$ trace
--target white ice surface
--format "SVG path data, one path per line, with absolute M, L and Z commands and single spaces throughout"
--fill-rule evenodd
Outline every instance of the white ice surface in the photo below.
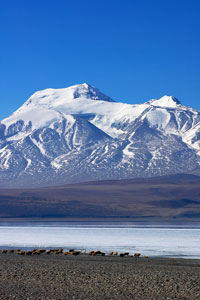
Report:
M 53 110 L 40 108 L 33 108 L 31 109 L 22 111 L 21 113 L 16 115 L 14 114 L 13 114 L 9 117 L 3 120 L 2 123 L 6 125 L 7 128 L 12 124 L 18 121 L 19 120 L 23 120 L 25 124 L 28 124 L 29 121 L 31 121 L 33 126 L 32 128 L 33 130 L 36 129 L 47 126 L 56 120 L 59 120 L 60 116 L 61 115 L 57 112 Z
M 104 131 L 109 135 L 116 137 L 124 132 L 116 129 L 111 125 L 120 122 L 124 122 L 128 120 L 134 121 L 148 106 L 147 104 L 133 105 L 122 103 L 111 102 L 91 100 L 82 98 L 64 103 L 60 101 L 55 105 L 49 106 L 51 105 L 44 106 L 39 103 L 35 106 L 30 105 L 26 106 L 24 105 L 16 112 L 9 117 L 3 120 L 2 123 L 8 128 L 11 124 L 15 123 L 19 120 L 23 120 L 26 125 L 30 120 L 32 123 L 32 130 L 48 126 L 53 122 L 60 119 L 64 114 L 64 116 L 75 115 L 84 115 L 91 114 L 92 118 L 91 122 L 96 126 Z
M 170 114 L 166 111 L 168 110 L 162 109 L 155 109 L 157 110 L 152 110 L 147 113 L 147 118 L 149 122 L 152 126 L 156 126 L 156 127 L 164 129 L 167 125 L 170 120 Z
M 142 255 L 172 257 L 179 257 L 200 258 L 200 246 L 199 241 L 200 231 L 200 227 L 194 228 L 185 228 L 180 226 L 175 228 L 165 227 L 150 227 L 146 226 L 142 227 L 107 226 L 87 225 L 57 226 L 43 226 L 0 226 L 0 247 L 3 248 L 7 247 L 28 248 L 43 247 L 47 248 L 54 247 L 62 247 L 66 249 L 74 248 L 88 251 L 98 249 L 106 252 L 107 253 L 112 250 L 119 251 L 126 251 L 131 253 L 140 252 Z
M 165 95 L 166 96 L 164 96 L 157 100 L 158 99 L 152 100 L 150 101 L 151 105 L 155 106 L 166 107 L 171 108 L 175 108 L 177 107 L 177 103 L 175 98 L 174 97 Z

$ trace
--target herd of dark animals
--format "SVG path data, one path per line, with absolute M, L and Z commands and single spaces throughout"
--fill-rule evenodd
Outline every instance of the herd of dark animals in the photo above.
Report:
M 73 249 L 71 249 L 68 251 L 63 251 L 63 249 L 47 249 L 49 250 L 41 249 L 35 249 L 28 251 L 24 251 L 20 249 L 15 250 L 11 249 L 10 250 L 4 249 L 0 251 L 4 254 L 9 253 L 15 253 L 18 255 L 39 255 L 43 253 L 49 254 L 53 253 L 56 254 L 71 255 L 76 256 L 81 254 L 87 254 L 91 256 L 105 256 L 105 253 L 100 251 L 91 251 L 87 253 L 86 252 L 82 253 L 82 251 L 77 251 Z M 118 256 L 118 252 L 114 251 L 109 253 L 109 256 L 117 256 L 121 257 L 128 256 L 136 257 L 140 257 L 142 255 L 139 253 L 135 253 L 134 255 L 130 255 L 129 252 L 119 253 L 119 255 Z M 144 258 L 149 258 L 146 256 L 144 256 Z

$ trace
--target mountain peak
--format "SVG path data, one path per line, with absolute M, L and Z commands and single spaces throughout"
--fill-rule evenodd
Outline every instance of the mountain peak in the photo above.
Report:
M 110 102 L 116 102 L 113 100 L 108 96 L 104 94 L 98 89 L 86 83 L 82 83 L 84 84 L 79 84 L 65 88 L 60 89 L 56 89 L 50 88 L 35 92 L 25 103 L 20 109 L 25 107 L 40 106 L 50 108 L 48 107 L 53 107 L 66 104 L 75 100 L 82 99 L 105 101 Z
M 178 107 L 176 106 L 181 104 L 181 103 L 178 99 L 172 96 L 164 95 L 166 96 L 164 96 L 159 99 L 157 99 L 149 101 L 150 104 L 154 106 L 158 106 L 163 107 L 173 108 Z
M 108 96 L 104 94 L 98 89 L 92 86 L 87 83 L 82 83 L 84 84 L 80 84 L 70 87 L 69 88 L 69 89 L 72 88 L 74 89 L 74 94 L 73 92 L 74 99 L 78 98 L 82 98 L 83 97 L 88 99 L 97 100 L 101 100 L 111 102 L 116 102 Z
M 169 174 L 199 172 L 200 152 L 200 112 L 181 105 L 175 97 L 166 96 L 141 104 L 113 103 L 111 99 L 103 94 L 97 89 L 85 83 L 62 89 L 47 89 L 37 92 L 30 97 L 26 103 L 10 116 L 0 122 L 0 187 L 13 187 L 47 186 L 91 180 L 160 176 Z

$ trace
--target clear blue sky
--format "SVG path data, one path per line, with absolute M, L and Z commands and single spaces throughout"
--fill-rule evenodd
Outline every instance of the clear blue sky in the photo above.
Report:
M 78 0 L 74 1 L 62 0 L 0 0 L 0 78 L 1 92 L 0 119 L 9 115 L 21 105 L 36 91 L 50 87 L 55 88 L 60 88 L 79 83 L 87 82 L 104 92 L 115 100 L 130 103 L 140 103 L 153 98 L 159 98 L 166 94 L 176 96 L 185 106 L 186 104 L 200 110 L 200 0 L 194 0 L 106 0 Z

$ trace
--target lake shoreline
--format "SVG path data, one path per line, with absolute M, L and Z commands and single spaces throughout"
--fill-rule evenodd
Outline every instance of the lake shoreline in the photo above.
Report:
M 112 251 L 123 252 L 128 252 L 132 255 L 136 252 L 140 252 L 143 256 L 146 255 L 150 257 L 173 257 L 200 258 L 199 243 L 200 226 L 196 224 L 181 225 L 179 224 L 161 224 L 127 223 L 117 223 L 75 222 L 57 222 L 11 223 L 0 223 L 0 249 L 4 248 L 30 250 L 36 248 L 62 248 L 67 250 L 72 249 L 80 250 L 88 252 L 92 250 L 100 250 L 107 254 Z
M 6 254 L 0 253 L 0 277 L 1 275 L 0 288 L 1 292 L 0 299 L 4 300 L 13 299 L 31 299 L 29 300 L 56 299 L 62 300 L 71 299 L 97 299 L 102 300 L 111 299 L 164 300 L 164 299 L 193 300 L 200 299 L 200 259 L 160 258 L 145 258 L 102 256 L 89 256 L 84 254 L 77 256 L 52 254 L 48 255 L 44 253 L 38 256 L 19 256 L 16 254 Z
M 30 223 L 34 224 L 41 223 L 82 223 L 92 223 L 97 224 L 95 223 L 104 224 L 120 224 L 129 223 L 135 225 L 133 224 L 139 225 L 137 224 L 146 225 L 187 225 L 196 225 L 200 226 L 200 219 L 198 218 L 168 218 L 146 217 L 142 217 L 144 218 L 138 217 L 114 217 L 116 218 L 111 217 L 91 218 L 86 217 L 74 218 L 55 218 L 20 218 L 22 217 L 16 218 L 5 218 L 0 217 L 0 227 L 2 224 L 11 223 Z

